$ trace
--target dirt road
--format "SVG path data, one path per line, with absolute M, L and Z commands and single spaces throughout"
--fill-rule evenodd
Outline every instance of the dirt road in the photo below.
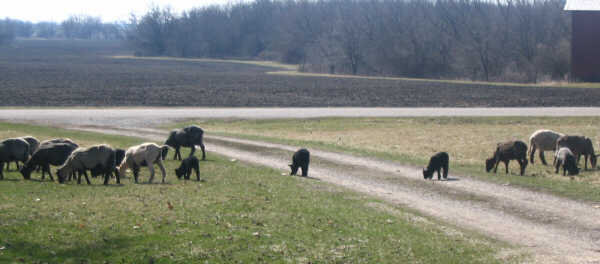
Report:
M 532 252 L 536 263 L 600 263 L 600 210 L 598 206 L 503 185 L 492 184 L 474 180 L 458 175 L 450 174 L 451 181 L 423 181 L 420 175 L 420 169 L 396 163 L 312 149 L 311 176 L 315 178 L 374 196 L 392 203 L 415 209 L 423 213 L 464 228 L 478 231 L 495 238 L 515 244 Z M 166 132 L 150 128 L 150 124 L 181 118 L 198 117 L 185 115 L 173 117 L 174 110 L 156 112 L 143 109 L 129 109 L 124 112 L 116 110 L 96 112 L 95 116 L 78 116 L 73 113 L 86 112 L 81 110 L 69 110 L 43 113 L 26 110 L 12 110 L 12 116 L 0 110 L 0 119 L 18 121 L 18 117 L 28 116 L 20 121 L 42 123 L 100 132 L 140 136 L 160 142 L 165 138 Z M 206 143 L 208 151 L 222 154 L 240 160 L 286 170 L 290 154 L 298 147 L 213 136 L 207 136 Z M 571 109 L 567 111 L 547 109 L 532 110 L 527 108 L 523 115 L 537 115 L 565 113 L 591 115 L 598 113 L 597 109 Z M 457 109 L 463 115 L 494 115 L 492 110 Z M 261 109 L 240 111 L 249 116 L 254 111 L 255 117 L 273 117 L 277 115 Z M 278 111 L 296 117 L 293 111 Z M 190 109 L 177 109 L 186 114 Z M 516 110 L 504 109 L 508 112 L 520 113 Z M 318 116 L 318 111 L 306 111 Z M 455 110 L 445 110 L 445 116 Z M 205 109 L 206 112 L 220 112 L 212 110 Z M 421 114 L 430 113 L 421 109 Z

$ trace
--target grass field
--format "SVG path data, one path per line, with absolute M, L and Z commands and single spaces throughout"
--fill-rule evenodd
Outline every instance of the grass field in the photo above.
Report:
M 534 131 L 544 128 L 568 134 L 586 135 L 591 138 L 597 148 L 600 137 L 596 126 L 600 121 L 598 117 L 555 118 L 503 117 L 483 117 L 479 118 L 463 117 L 437 117 L 435 118 L 332 118 L 297 120 L 202 120 L 186 123 L 193 123 L 203 127 L 208 134 L 227 135 L 344 152 L 376 157 L 422 167 L 426 165 L 430 156 L 439 151 L 447 151 L 450 155 L 452 172 L 499 183 L 515 185 L 556 194 L 581 200 L 600 202 L 600 171 L 596 169 L 582 172 L 578 177 L 567 177 L 554 173 L 553 166 L 543 166 L 536 153 L 536 163 L 528 166 L 524 177 L 518 175 L 518 162 L 511 162 L 510 175 L 505 175 L 503 164 L 499 165 L 498 174 L 485 173 L 484 161 L 493 155 L 496 143 L 516 139 L 522 140 L 528 144 L 529 137 Z M 552 164 L 552 152 L 545 152 L 546 160 Z M 583 169 L 583 160 L 580 165 Z
M 482 107 L 535 106 L 600 106 L 600 89 L 587 89 L 588 85 L 579 85 L 566 87 L 559 85 L 532 85 L 398 78 L 370 78 L 313 74 L 267 74 L 278 69 L 294 70 L 295 66 L 253 61 L 201 59 L 182 59 L 166 58 L 134 59 L 130 56 L 133 52 L 119 42 L 104 41 L 26 40 L 17 40 L 12 46 L 0 47 L 0 97 L 11 99 L 1 101 L 0 106 L 191 106 L 216 107 L 312 107 L 348 106 L 361 107 Z
M 131 178 L 123 179 L 123 185 L 102 186 L 100 179 L 95 179 L 92 186 L 71 183 L 63 185 L 52 182 L 26 181 L 16 172 L 5 173 L 6 179 L 0 182 L 0 257 L 0 263 L 267 263 L 297 262 L 308 263 L 486 263 L 521 261 L 523 256 L 505 253 L 513 251 L 505 245 L 434 221 L 397 207 L 317 181 L 298 177 L 283 176 L 281 171 L 239 163 L 208 152 L 208 160 L 201 163 L 201 172 L 204 182 L 180 181 L 175 178 L 173 170 L 178 164 L 174 161 L 167 161 L 167 184 L 133 184 Z M 126 147 L 143 141 L 136 138 L 70 131 L 46 127 L 0 123 L 0 136 L 4 138 L 28 134 L 43 139 L 58 137 L 70 137 L 82 145 L 105 143 L 118 147 Z M 147 181 L 147 170 L 142 168 L 141 181 Z

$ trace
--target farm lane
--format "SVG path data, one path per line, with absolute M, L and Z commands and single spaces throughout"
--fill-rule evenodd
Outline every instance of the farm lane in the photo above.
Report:
M 313 149 L 310 176 L 325 181 L 377 197 L 392 203 L 415 209 L 423 213 L 464 228 L 481 232 L 495 238 L 515 244 L 533 253 L 536 263 L 592 263 L 600 261 L 599 242 L 600 232 L 597 228 L 600 210 L 589 204 L 517 188 L 478 181 L 450 174 L 456 181 L 438 182 L 423 181 L 419 168 L 389 162 Z M 0 109 L 0 119 L 15 122 L 37 123 L 107 133 L 145 137 L 160 142 L 164 140 L 167 132 L 150 128 L 165 122 L 194 118 L 272 118 L 342 116 L 440 116 L 444 115 L 469 116 L 566 116 L 581 116 L 598 115 L 600 108 L 501 108 L 497 109 L 445 108 L 284 108 L 269 109 L 261 108 L 221 108 L 217 109 L 199 108 L 177 108 L 173 109 L 153 108 L 90 109 Z M 287 171 L 291 154 L 298 147 L 254 141 L 206 135 L 207 151 L 223 154 L 239 160 L 267 166 Z
M 148 125 L 159 124 L 168 121 L 185 119 L 220 118 L 305 118 L 328 117 L 386 117 L 431 116 L 595 116 L 600 115 L 600 107 L 556 107 L 486 108 L 362 108 L 343 107 L 327 108 L 195 108 L 191 107 L 171 108 L 134 108 L 0 108 L 0 120 L 16 122 L 32 122 L 50 124 L 95 125 L 132 126 L 142 127 Z

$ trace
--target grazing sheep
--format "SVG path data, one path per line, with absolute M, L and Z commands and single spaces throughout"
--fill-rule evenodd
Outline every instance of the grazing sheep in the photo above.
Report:
M 556 151 L 556 143 L 559 137 L 564 136 L 564 134 L 549 130 L 541 129 L 543 130 L 538 130 L 533 133 L 530 137 L 529 142 L 530 142 L 529 151 L 530 162 L 534 165 L 534 155 L 537 149 L 539 152 L 539 156 L 541 160 L 544 165 L 548 165 L 545 159 L 544 155 L 544 151 Z
M 306 149 L 300 149 L 294 153 L 292 159 L 292 164 L 289 164 L 291 171 L 290 175 L 296 175 L 297 172 L 300 167 L 302 168 L 302 176 L 306 177 L 308 174 L 308 169 L 310 161 L 310 154 L 308 150 Z
M 584 167 L 587 171 L 587 162 L 589 157 L 590 163 L 592 168 L 596 168 L 596 157 L 591 139 L 583 136 L 573 136 L 567 135 L 561 137 L 557 140 L 556 149 L 561 149 L 559 148 L 565 147 L 569 148 L 572 152 L 576 159 L 578 165 L 581 155 L 584 155 Z
M 527 147 L 526 143 L 516 140 L 518 141 L 511 141 L 503 143 L 498 143 L 497 147 L 492 158 L 486 160 L 486 171 L 488 172 L 494 167 L 494 173 L 496 173 L 499 162 L 501 161 L 505 163 L 506 172 L 508 175 L 508 168 L 510 160 L 518 160 L 520 167 L 520 175 L 522 176 L 528 163 L 527 158 Z
M 73 142 L 71 139 L 67 138 L 57 138 L 53 139 L 47 140 L 40 142 L 39 146 L 40 148 L 45 145 L 59 143 L 68 144 L 72 146 L 75 149 L 79 148 L 79 145 Z M 36 171 L 38 172 L 40 171 L 40 167 L 38 166 Z
M 147 166 L 150 172 L 150 176 L 149 183 L 152 183 L 155 173 L 153 165 L 156 163 L 161 170 L 162 176 L 162 183 L 165 183 L 166 172 L 162 162 L 162 153 L 164 149 L 168 149 L 168 146 L 159 146 L 154 143 L 143 143 L 143 144 L 131 147 L 126 151 L 124 160 L 121 163 L 118 168 L 120 177 L 124 177 L 125 175 L 126 169 L 131 168 L 133 171 L 135 183 L 138 183 L 138 175 L 141 166 Z
M 195 172 L 197 177 L 197 181 L 200 181 L 199 170 L 199 161 L 194 155 L 182 160 L 180 167 L 174 170 L 176 174 L 178 179 L 184 178 L 185 180 L 189 180 L 192 173 L 192 168 Z
M 21 139 L 25 140 L 29 145 L 29 155 L 33 155 L 33 154 L 37 149 L 38 148 L 40 143 L 35 137 L 31 136 L 25 136 L 23 137 L 18 137 Z M 10 164 L 8 161 L 6 165 L 6 171 L 10 170 Z M 14 161 L 18 171 L 19 167 L 18 161 Z
M 443 170 L 443 178 L 446 179 L 448 174 L 449 168 L 449 155 L 445 152 L 439 152 L 431 157 L 429 163 L 427 167 L 423 169 L 423 175 L 424 179 L 432 179 L 434 171 L 437 171 L 438 180 L 440 180 L 440 170 L 444 169 Z
M 50 165 L 57 166 L 64 164 L 67 159 L 70 155 L 76 148 L 72 144 L 58 143 L 51 144 L 47 144 L 41 145 L 38 149 L 32 156 L 30 160 L 26 162 L 22 169 L 20 171 L 24 178 L 25 179 L 30 179 L 32 171 L 37 167 L 42 167 L 42 175 L 41 179 L 44 180 L 46 171 L 48 173 L 51 180 L 54 180 L 51 173 L 50 169 Z
M 79 173 L 78 184 L 81 184 L 81 173 L 85 176 L 87 183 L 91 184 L 86 171 L 99 166 L 103 169 L 104 179 L 104 185 L 108 185 L 111 173 L 112 173 L 115 167 L 115 151 L 109 145 L 101 144 L 103 145 L 98 145 L 87 148 L 80 148 L 74 151 L 73 152 L 62 166 L 58 168 L 57 172 L 58 178 L 60 183 L 64 183 L 65 179 L 74 172 Z M 117 183 L 120 183 L 120 178 L 117 176 Z
M 25 140 L 16 138 L 10 138 L 12 139 L 7 139 L 0 142 L 0 179 L 4 178 L 2 171 L 5 162 L 18 161 L 25 163 L 29 158 L 29 144 Z
M 577 163 L 575 157 L 569 148 L 563 147 L 562 147 L 556 152 L 555 157 L 555 169 L 556 167 L 555 173 L 558 173 L 561 165 L 563 166 L 563 176 L 566 175 L 566 171 L 568 171 L 570 176 L 571 175 L 577 175 L 579 172 L 579 168 L 577 167 Z
M 197 126 L 193 125 L 180 129 L 172 130 L 169 135 L 168 139 L 166 140 L 165 144 L 175 149 L 174 159 L 182 160 L 181 159 L 180 147 L 191 147 L 191 151 L 189 156 L 193 155 L 195 151 L 195 145 L 199 145 L 202 151 L 202 160 L 206 160 L 205 147 L 203 141 L 203 130 Z
M 125 150 L 117 148 L 116 150 L 115 148 L 115 165 L 119 165 L 123 160 L 125 156 Z M 102 166 L 98 166 L 90 170 L 92 177 L 95 178 L 99 175 L 104 173 L 104 168 L 100 167 Z M 115 177 L 119 177 L 119 174 L 117 169 L 116 166 L 113 169 L 114 178 Z M 116 182 L 119 183 L 121 182 Z

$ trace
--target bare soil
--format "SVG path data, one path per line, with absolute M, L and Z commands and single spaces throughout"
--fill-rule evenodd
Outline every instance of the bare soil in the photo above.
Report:
M 148 60 L 114 59 L 112 55 L 128 55 L 132 53 L 118 42 L 41 40 L 20 40 L 10 47 L 0 47 L 0 99 L 0 106 L 192 106 L 215 107 L 385 107 L 471 107 L 600 106 L 600 89 L 490 85 L 479 83 L 470 84 L 427 81 L 342 78 L 336 77 L 294 76 L 266 74 L 276 69 L 268 67 L 230 63 L 184 61 L 180 60 Z

